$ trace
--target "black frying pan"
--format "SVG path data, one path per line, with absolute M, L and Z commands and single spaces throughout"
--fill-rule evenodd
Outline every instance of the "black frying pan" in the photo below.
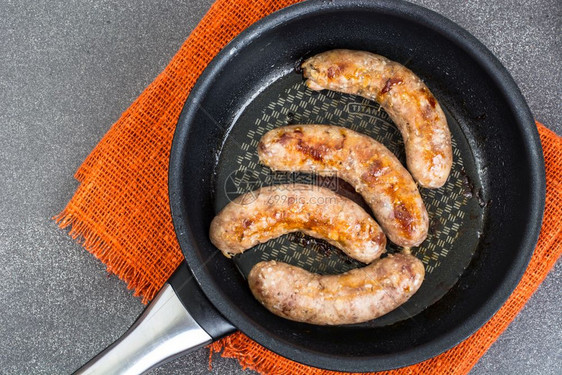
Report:
M 345 371 L 377 371 L 405 366 L 428 359 L 456 345 L 484 324 L 508 298 L 525 270 L 538 237 L 544 205 L 545 188 L 544 165 L 539 138 L 530 111 L 510 75 L 484 46 L 456 24 L 426 9 L 400 1 L 353 1 L 309 1 L 281 10 L 251 26 L 221 51 L 207 68 L 191 92 L 178 123 L 172 147 L 169 174 L 169 190 L 172 214 L 177 236 L 188 264 L 180 267 L 147 312 L 151 317 L 178 297 L 198 324 L 179 325 L 187 313 L 170 312 L 159 318 L 176 322 L 174 327 L 166 326 L 168 339 L 188 330 L 207 333 L 190 345 L 173 345 L 173 350 L 155 355 L 157 336 L 145 340 L 149 347 L 124 354 L 125 342 L 143 342 L 131 332 L 79 371 L 84 373 L 115 369 L 140 372 L 176 352 L 206 343 L 238 329 L 262 345 L 287 358 L 321 368 Z M 259 246 L 233 259 L 224 258 L 208 239 L 209 224 L 216 213 L 236 195 L 280 181 L 313 182 L 314 176 L 273 174 L 258 163 L 256 147 L 261 136 L 270 129 L 290 123 L 323 123 L 348 127 L 378 139 L 404 161 L 404 147 L 398 131 L 377 104 L 358 97 L 326 91 L 317 93 L 307 90 L 296 68 L 302 59 L 335 47 L 371 51 L 406 65 L 426 82 L 446 112 L 453 138 L 454 166 L 446 186 L 436 190 L 420 189 L 431 219 L 430 236 L 414 253 L 426 265 L 426 280 L 417 294 L 403 306 L 385 316 L 363 324 L 329 327 L 292 322 L 271 314 L 254 299 L 244 277 L 259 260 L 277 259 L 320 273 L 339 273 L 360 265 L 325 243 L 294 233 Z M 342 182 L 334 181 L 338 191 L 360 201 L 359 197 Z M 146 319 L 141 317 L 134 326 L 144 328 Z M 108 360 L 112 355 L 122 362 Z

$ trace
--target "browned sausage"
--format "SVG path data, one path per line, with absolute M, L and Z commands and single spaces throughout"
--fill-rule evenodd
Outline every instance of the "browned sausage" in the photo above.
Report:
M 333 50 L 319 54 L 308 59 L 302 64 L 303 74 L 310 89 L 317 90 L 327 89 L 361 96 L 378 102 L 396 124 L 402 135 L 405 143 L 408 167 L 414 179 L 424 187 L 433 188 L 441 187 L 447 180 L 452 164 L 452 153 L 451 138 L 446 118 L 439 104 L 427 87 L 413 72 L 400 64 L 379 55 L 363 51 L 343 50 Z
M 294 125 L 277 128 L 265 134 L 258 145 L 258 154 L 261 162 L 274 170 L 293 171 L 315 171 L 322 175 L 336 175 L 348 182 L 362 195 L 373 211 L 376 218 L 390 240 L 401 246 L 418 246 L 428 235 L 428 215 L 416 185 L 409 173 L 387 148 L 370 137 L 342 127 L 323 125 Z
M 213 244 L 228 257 L 242 252 L 256 245 L 290 232 L 300 231 L 314 237 L 323 239 L 342 250 L 351 257 L 365 263 L 369 263 L 380 256 L 385 251 L 386 239 L 378 224 L 356 203 L 327 189 L 311 185 L 293 184 L 295 185 L 277 185 L 263 188 L 240 196 L 230 203 L 213 219 L 210 229 L 210 238 Z
M 255 265 L 248 276 L 249 286 L 256 299 L 273 313 L 281 317 L 296 321 L 320 325 L 335 325 L 359 323 L 374 319 L 393 310 L 408 300 L 421 286 L 425 273 L 423 263 L 412 255 L 396 254 L 376 261 L 366 267 L 352 270 L 344 274 L 323 276 L 309 272 L 301 268 L 275 261 L 261 262 Z

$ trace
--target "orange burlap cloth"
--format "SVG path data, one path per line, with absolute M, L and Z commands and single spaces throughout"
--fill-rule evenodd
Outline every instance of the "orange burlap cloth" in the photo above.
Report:
M 82 164 L 75 176 L 81 183 L 72 199 L 56 219 L 62 228 L 71 226 L 70 235 L 80 241 L 87 250 L 106 264 L 108 270 L 124 280 L 145 303 L 151 299 L 183 259 L 174 231 L 170 214 L 167 187 L 167 171 L 171 142 L 178 117 L 190 90 L 207 64 L 232 38 L 257 20 L 296 1 L 292 0 L 217 0 L 166 68 L 123 114 Z M 454 374 L 466 374 L 515 317 L 548 273 L 562 252 L 561 218 L 562 214 L 562 138 L 537 123 L 545 155 L 547 176 L 547 190 L 545 218 L 538 244 L 529 266 L 520 284 L 503 307 L 488 323 L 469 338 L 454 348 L 434 358 L 413 366 L 389 372 L 395 374 L 441 373 Z M 257 344 L 241 333 L 236 333 L 210 346 L 211 353 L 222 351 L 223 356 L 236 358 L 243 367 L 270 374 L 326 374 L 330 372 L 305 366 L 280 357 Z

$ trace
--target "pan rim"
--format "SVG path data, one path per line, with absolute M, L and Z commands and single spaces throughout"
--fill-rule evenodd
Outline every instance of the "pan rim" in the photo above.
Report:
M 488 321 L 501 307 L 515 288 L 528 265 L 538 238 L 543 216 L 546 189 L 544 163 L 540 139 L 530 111 L 513 78 L 490 51 L 472 35 L 449 19 L 425 8 L 404 1 L 382 0 L 375 2 L 364 0 L 329 2 L 318 0 L 309 0 L 280 10 L 255 23 L 241 33 L 219 52 L 201 75 L 191 91 L 180 116 L 172 144 L 168 181 L 171 213 L 177 237 L 188 264 L 203 292 L 215 307 L 234 325 L 250 337 L 269 349 L 294 361 L 322 368 L 340 371 L 359 371 L 388 370 L 417 363 L 444 352 L 468 337 Z M 300 16 L 328 9 L 346 9 L 352 7 L 363 7 L 401 17 L 434 30 L 460 47 L 476 61 L 494 80 L 494 84 L 504 95 L 520 125 L 520 130 L 531 167 L 531 175 L 536 184 L 529 196 L 529 206 L 533 208 L 527 219 L 528 223 L 520 248 L 528 251 L 515 260 L 511 269 L 486 302 L 469 318 L 460 325 L 429 342 L 410 350 L 370 357 L 344 357 L 297 349 L 271 337 L 267 331 L 248 322 L 230 301 L 226 301 L 220 289 L 214 287 L 214 281 L 205 271 L 195 253 L 188 250 L 196 241 L 184 223 L 182 205 L 179 198 L 181 194 L 181 181 L 176 173 L 181 167 L 189 130 L 196 109 L 214 77 L 237 51 L 258 38 L 263 30 L 268 30 Z

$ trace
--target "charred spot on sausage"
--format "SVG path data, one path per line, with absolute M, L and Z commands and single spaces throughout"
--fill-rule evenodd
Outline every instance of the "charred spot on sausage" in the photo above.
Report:
M 380 92 L 381 96 L 383 94 L 385 94 L 391 90 L 394 85 L 401 84 L 403 81 L 403 79 L 398 77 L 394 77 L 387 79 L 387 80 L 383 88 Z
M 408 210 L 404 203 L 399 204 L 394 206 L 394 215 L 401 225 L 404 230 L 411 233 L 414 222 L 414 218 Z

